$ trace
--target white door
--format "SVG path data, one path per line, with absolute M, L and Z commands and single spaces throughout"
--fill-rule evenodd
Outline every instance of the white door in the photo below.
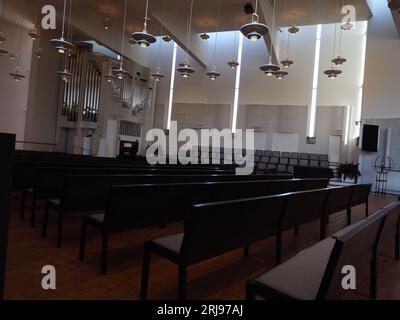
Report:
M 299 136 L 298 134 L 278 133 L 275 132 L 273 135 L 273 140 L 272 149 L 273 151 L 292 152 L 298 152 L 299 150 Z
M 254 135 L 255 142 L 254 140 L 254 146 L 255 150 L 266 150 L 267 148 L 267 133 L 263 132 L 255 132 Z
M 341 149 L 342 137 L 340 136 L 330 136 L 329 139 L 329 161 L 335 163 L 339 163 L 340 161 L 340 153 Z

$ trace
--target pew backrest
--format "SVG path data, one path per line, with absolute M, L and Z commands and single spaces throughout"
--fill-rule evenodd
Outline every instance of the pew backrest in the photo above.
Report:
M 353 191 L 352 195 L 351 204 L 352 207 L 363 204 L 368 203 L 369 194 L 370 194 L 372 188 L 372 184 L 358 184 L 360 185 L 356 185 L 352 186 Z

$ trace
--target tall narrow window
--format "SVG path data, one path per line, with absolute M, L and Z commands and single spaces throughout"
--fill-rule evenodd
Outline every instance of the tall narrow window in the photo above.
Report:
M 169 130 L 171 126 L 172 109 L 173 105 L 174 92 L 174 88 L 176 69 L 177 49 L 177 45 L 174 41 L 173 54 L 172 64 L 171 77 L 170 87 L 169 100 L 168 106 L 167 125 L 167 129 Z
M 242 66 L 242 62 L 243 42 L 243 37 L 240 33 L 239 38 L 238 56 L 237 60 L 239 64 L 237 68 L 236 74 L 235 89 L 234 100 L 232 116 L 232 132 L 234 133 L 236 132 L 237 124 L 237 116 L 239 103 L 240 87 L 241 70 Z
M 309 120 L 308 129 L 308 134 L 307 132 L 308 137 L 313 138 L 315 137 L 316 118 L 317 108 L 318 83 L 319 77 L 319 66 L 320 62 L 321 44 L 321 40 L 322 26 L 319 24 L 317 27 L 316 43 L 315 52 L 314 68 L 313 79 L 312 90 L 311 103 L 309 109 L 309 113 L 308 122 Z

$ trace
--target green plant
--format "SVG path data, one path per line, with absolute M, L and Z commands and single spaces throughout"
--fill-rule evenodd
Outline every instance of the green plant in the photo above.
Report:
M 345 164 L 340 164 L 338 168 L 337 175 L 339 179 L 344 178 L 342 179 L 347 179 L 345 178 L 355 181 L 357 181 L 360 176 L 361 176 L 361 172 L 359 170 L 359 164 L 350 163 L 346 162 Z

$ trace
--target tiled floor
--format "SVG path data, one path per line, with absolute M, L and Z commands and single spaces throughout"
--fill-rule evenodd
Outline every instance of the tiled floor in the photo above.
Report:
M 28 221 L 21 223 L 18 218 L 19 210 L 19 197 L 15 195 L 13 203 L 13 213 L 11 218 L 7 267 L 6 299 L 139 299 L 142 249 L 144 241 L 181 232 L 182 224 L 172 225 L 165 229 L 153 228 L 113 235 L 110 239 L 109 273 L 106 277 L 99 274 L 100 250 L 100 236 L 95 230 L 90 230 L 87 248 L 87 260 L 82 263 L 78 261 L 78 254 L 80 223 L 80 216 L 70 216 L 65 219 L 65 235 L 64 247 L 60 249 L 55 248 L 55 220 L 53 216 L 49 226 L 49 234 L 47 240 L 42 240 L 40 235 L 41 217 L 40 213 L 37 229 L 30 229 Z M 188 299 L 244 299 L 246 280 L 273 268 L 274 248 L 274 240 L 270 239 L 252 246 L 250 258 L 244 258 L 242 250 L 235 251 L 190 268 L 188 272 Z M 176 299 L 177 269 L 175 265 L 159 257 L 154 257 L 151 267 L 149 299 Z M 400 264 L 392 260 L 393 248 L 387 247 L 387 257 L 381 257 L 379 265 L 379 299 L 400 299 Z M 293 232 L 287 232 L 284 237 L 285 259 L 319 241 L 319 223 L 315 222 L 301 228 L 300 235 L 295 237 Z M 41 286 L 42 277 L 41 270 L 44 265 L 53 265 L 57 272 L 57 289 L 53 291 L 44 291 Z M 382 198 L 372 195 L 370 203 L 371 214 L 396 199 L 391 197 Z M 345 226 L 345 213 L 339 213 L 332 217 L 329 232 L 333 233 Z M 348 299 L 366 299 L 368 292 L 367 280 L 359 282 L 366 286 L 358 288 L 356 293 L 349 294 Z M 354 211 L 354 221 L 364 218 L 364 207 L 356 207 Z

